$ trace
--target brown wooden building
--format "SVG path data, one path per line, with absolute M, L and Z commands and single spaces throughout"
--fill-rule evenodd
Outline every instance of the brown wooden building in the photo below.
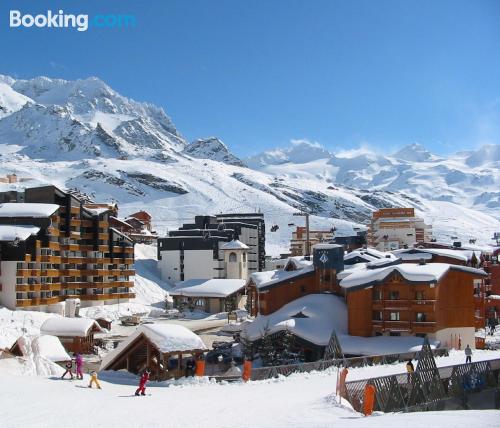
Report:
M 103 359 L 100 370 L 126 370 L 135 374 L 141 373 L 147 368 L 151 371 L 153 379 L 160 380 L 183 377 L 185 373 L 187 359 L 198 359 L 208 350 L 200 337 L 185 327 L 173 324 L 145 324 L 140 327 L 114 350 Z
M 474 319 L 475 309 L 473 293 L 475 281 L 482 281 L 487 274 L 482 270 L 456 265 L 434 263 L 430 264 L 399 264 L 372 269 L 368 268 L 355 271 L 343 279 L 340 284 L 346 294 L 348 310 L 348 333 L 357 336 L 391 335 L 395 336 L 408 335 L 429 336 L 441 341 L 443 345 L 450 344 L 454 337 L 460 336 L 462 343 L 474 346 Z
M 256 316 L 257 314 L 266 315 L 274 312 L 290 302 L 308 294 L 327 293 L 341 294 L 337 279 L 337 273 L 343 270 L 343 246 L 333 244 L 319 244 L 314 247 L 313 254 L 313 263 L 309 265 L 305 264 L 300 265 L 294 262 L 287 263 L 284 270 L 278 270 L 253 273 L 247 283 L 247 289 L 248 293 L 247 302 L 251 315 Z
M 47 319 L 41 326 L 40 331 L 42 335 L 49 335 L 58 337 L 65 349 L 69 352 L 75 352 L 85 354 L 94 353 L 95 349 L 94 344 L 94 334 L 102 330 L 98 323 L 92 319 L 84 318 L 76 318 L 56 317 L 56 316 Z

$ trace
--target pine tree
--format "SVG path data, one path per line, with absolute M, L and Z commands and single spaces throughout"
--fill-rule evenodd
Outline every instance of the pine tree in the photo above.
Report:
M 267 366 L 272 365 L 275 359 L 275 351 L 272 339 L 269 333 L 270 330 L 268 325 L 266 325 L 263 330 L 261 336 L 262 338 L 260 342 L 259 353 L 263 361 L 263 365 Z

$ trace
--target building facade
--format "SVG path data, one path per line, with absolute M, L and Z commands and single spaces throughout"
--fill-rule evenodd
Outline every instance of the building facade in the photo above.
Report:
M 431 226 L 426 224 L 422 218 L 416 216 L 413 208 L 384 208 L 373 213 L 372 218 L 367 237 L 368 241 L 368 245 L 382 251 L 390 251 L 402 248 L 407 248 L 411 247 L 416 243 L 429 242 L 432 238 Z
M 25 189 L 23 203 L 5 203 L 0 206 L 0 259 L 0 303 L 9 308 L 61 312 L 61 304 L 68 299 L 80 299 L 82 307 L 125 302 L 134 297 L 133 289 L 134 263 L 134 247 L 131 239 L 109 226 L 110 210 L 105 208 L 87 207 L 77 198 L 52 186 Z
M 297 226 L 295 231 L 292 234 L 292 238 L 290 242 L 290 252 L 292 257 L 297 256 L 302 256 L 307 255 L 307 234 L 306 227 L 301 226 Z M 309 247 L 311 250 L 315 244 L 332 241 L 334 238 L 334 229 L 330 230 L 309 230 Z
M 482 270 L 456 265 L 438 263 L 428 264 L 423 263 L 414 265 L 399 264 L 355 271 L 341 280 L 340 284 L 346 294 L 348 313 L 348 331 L 350 335 L 367 337 L 380 335 L 403 336 L 426 336 L 441 341 L 442 345 L 450 344 L 459 336 L 463 344 L 474 346 L 475 322 L 474 318 L 475 308 L 473 293 L 476 282 L 482 282 L 487 274 Z

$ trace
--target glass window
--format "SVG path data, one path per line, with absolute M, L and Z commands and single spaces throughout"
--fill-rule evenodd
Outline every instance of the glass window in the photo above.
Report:
M 400 319 L 400 313 L 398 312 L 391 312 L 390 315 L 390 320 L 393 321 L 399 321 Z
M 425 322 L 426 320 L 426 314 L 421 312 L 417 312 L 419 313 L 416 313 L 416 321 L 419 322 Z
M 229 255 L 229 262 L 235 262 L 237 261 L 237 257 L 236 253 L 232 252 Z
M 373 299 L 379 301 L 377 300 L 382 300 L 383 294 L 382 295 L 382 290 L 374 290 L 373 293 Z
M 373 320 L 379 321 L 383 320 L 383 313 L 380 311 L 373 311 Z
M 416 300 L 424 300 L 424 292 L 422 291 L 416 291 Z

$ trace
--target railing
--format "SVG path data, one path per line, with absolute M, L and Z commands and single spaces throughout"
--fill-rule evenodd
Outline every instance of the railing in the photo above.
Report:
M 252 370 L 252 380 L 262 380 L 277 377 L 280 375 L 287 376 L 292 373 L 296 373 L 316 371 L 322 371 L 334 366 L 337 367 L 341 366 L 346 367 L 359 367 L 383 364 L 388 364 L 398 362 L 404 362 L 410 359 L 415 359 L 418 355 L 419 351 L 395 354 L 366 356 L 356 357 L 340 359 L 324 360 L 313 362 L 257 368 Z M 432 349 L 434 356 L 447 356 L 449 352 L 447 348 Z

